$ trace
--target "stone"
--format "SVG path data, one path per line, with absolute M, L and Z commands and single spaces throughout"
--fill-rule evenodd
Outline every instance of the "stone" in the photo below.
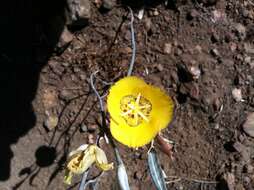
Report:
M 88 130 L 88 128 L 86 124 L 82 123 L 80 127 L 82 133 L 83 132 L 87 132 Z
M 198 16 L 199 14 L 197 10 L 196 9 L 192 9 L 191 11 L 187 13 L 187 18 L 188 20 L 192 20 Z
M 59 39 L 59 42 L 57 44 L 57 48 L 65 48 L 71 43 L 73 39 L 73 34 L 66 28 L 68 27 L 64 27 L 64 28 Z
M 172 44 L 170 43 L 165 43 L 164 46 L 164 53 L 167 54 L 171 54 L 172 48 Z
M 235 190 L 235 178 L 234 174 L 227 172 L 229 173 L 225 173 L 223 176 L 223 178 L 227 184 L 228 190 Z
M 238 102 L 243 101 L 241 90 L 242 89 L 234 88 L 232 91 L 232 95 L 236 102 L 237 101 Z
M 58 124 L 58 120 L 59 120 L 57 116 L 56 115 L 52 115 L 48 114 L 46 120 L 44 122 L 45 128 L 46 126 L 48 130 L 51 130 L 55 128 Z
M 91 8 L 90 1 L 88 0 L 67 0 L 67 2 L 68 10 L 66 15 L 67 25 L 78 26 L 82 27 L 83 26 L 87 25 L 89 19 L 91 15 Z
M 189 71 L 192 75 L 194 79 L 198 79 L 200 77 L 201 73 L 201 72 L 198 66 L 191 66 L 190 69 L 190 71 Z
M 254 112 L 250 113 L 249 113 L 246 119 L 246 120 L 243 125 L 243 129 L 246 134 L 252 137 L 254 137 Z
M 235 25 L 235 29 L 239 38 L 243 40 L 245 39 L 246 35 L 246 30 L 245 26 L 240 23 L 238 23 Z
M 141 180 L 143 175 L 141 171 L 136 171 L 134 174 L 134 179 Z
M 115 7 L 115 2 L 112 0 L 103 0 L 102 3 L 101 8 L 103 8 L 105 10 L 109 10 L 113 9 L 114 5 Z
M 215 48 L 211 50 L 211 54 L 217 57 L 220 55 L 218 50 Z
M 88 143 L 90 144 L 94 144 L 95 143 L 94 136 L 93 134 L 88 134 Z
M 89 125 L 88 128 L 88 132 L 91 133 L 95 132 L 97 128 L 97 125 Z

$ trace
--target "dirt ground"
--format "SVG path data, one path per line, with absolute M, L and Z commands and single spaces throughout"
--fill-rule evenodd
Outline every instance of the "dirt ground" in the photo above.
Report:
M 166 7 L 163 1 L 144 7 L 143 19 L 136 18 L 142 7 L 132 6 L 135 16 L 134 25 L 137 48 L 134 75 L 144 78 L 148 82 L 165 89 L 174 100 L 176 108 L 173 121 L 167 129 L 163 130 L 163 136 L 175 143 L 173 160 L 162 152 L 157 150 L 162 167 L 168 177 L 168 189 L 177 190 L 254 190 L 254 139 L 245 133 L 242 127 L 248 114 L 254 111 L 254 2 L 250 0 L 192 0 L 177 0 L 176 2 L 170 1 Z M 28 29 L 24 29 L 25 39 L 19 39 L 16 48 L 21 51 L 17 54 L 1 54 L 1 62 L 8 62 L 9 57 L 15 57 L 14 66 L 10 66 L 12 61 L 0 73 L 3 80 L 3 105 L 1 109 L 1 153 L 0 190 L 18 189 L 22 190 L 39 189 L 57 190 L 70 189 L 77 189 L 77 183 L 80 179 L 77 175 L 71 188 L 63 184 L 64 166 L 68 152 L 85 143 L 94 141 L 99 131 L 97 124 L 100 118 L 98 101 L 89 84 L 90 75 L 99 69 L 99 78 L 108 82 L 114 82 L 126 75 L 131 57 L 131 37 L 128 10 L 124 7 L 127 2 L 120 3 L 105 12 L 100 10 L 95 2 L 91 0 L 91 14 L 88 25 L 81 29 L 72 30 L 74 38 L 66 48 L 56 51 L 53 47 L 57 42 L 53 42 L 48 46 L 44 46 L 44 40 L 48 35 L 37 37 L 25 49 L 29 35 Z M 155 190 L 150 178 L 147 163 L 147 147 L 134 150 L 118 144 L 129 176 L 131 190 Z M 100 180 L 98 189 L 117 189 L 115 169 L 106 173 Z M 114 161 L 112 148 L 104 142 L 102 146 L 107 153 L 109 161 Z M 98 80 L 96 84 L 101 93 L 106 93 L 108 88 Z M 27 65 L 17 63 L 21 60 L 37 60 Z M 31 54 L 25 52 L 28 48 L 37 46 Z M 45 125 L 53 125 L 57 121 L 57 126 L 50 130 Z M 242 93 L 234 96 L 234 88 Z M 21 34 L 10 41 L 15 43 L 16 38 L 22 38 Z M 60 24 L 58 30 L 62 30 L 64 26 Z M 56 31 L 54 39 L 59 37 Z M 9 53 L 15 47 L 9 47 Z M 45 20 L 41 19 L 42 27 Z M 39 45 L 33 45 L 37 41 Z M 28 28 L 29 22 L 25 23 Z

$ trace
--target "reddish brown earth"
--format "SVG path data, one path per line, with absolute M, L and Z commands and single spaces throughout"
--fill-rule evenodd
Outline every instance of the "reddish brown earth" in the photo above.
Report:
M 227 189 L 223 184 L 229 182 L 230 175 L 234 180 L 233 188 L 237 190 L 254 190 L 254 139 L 243 132 L 242 126 L 246 118 L 247 114 L 254 111 L 254 3 L 250 0 L 235 1 L 231 0 L 205 1 L 177 1 L 174 8 L 168 7 L 161 3 L 146 8 L 142 19 L 135 18 L 134 25 L 136 37 L 137 53 L 133 74 L 143 78 L 148 82 L 164 89 L 174 99 L 176 108 L 173 123 L 163 132 L 163 136 L 175 142 L 173 160 L 158 150 L 159 160 L 167 176 L 177 176 L 183 179 L 168 184 L 168 189 L 213 190 L 222 190 Z M 8 65 L 8 72 L 18 77 L 7 76 L 7 72 L 3 72 L 1 79 L 11 77 L 4 89 L 5 95 L 1 95 L 4 105 L 1 111 L 3 117 L 1 143 L 3 159 L 2 165 L 7 167 L 1 175 L 7 179 L 0 180 L 0 190 L 7 190 L 17 188 L 23 190 L 38 189 L 60 190 L 69 188 L 63 184 L 64 166 L 67 153 L 82 144 L 93 141 L 99 131 L 97 124 L 100 119 L 98 102 L 89 84 L 89 78 L 92 73 L 99 70 L 99 78 L 109 82 L 114 82 L 126 75 L 131 55 L 131 38 L 129 24 L 129 17 L 125 20 L 128 10 L 121 6 L 117 6 L 105 13 L 101 12 L 91 0 L 91 17 L 87 26 L 79 30 L 73 31 L 74 38 L 67 48 L 60 53 L 44 53 L 46 48 L 37 48 L 35 56 L 38 63 L 42 59 L 45 64 L 26 68 L 19 66 L 12 67 Z M 149 190 L 155 189 L 150 178 L 147 165 L 147 147 L 136 150 L 131 149 L 119 144 L 120 152 L 128 172 L 131 189 L 136 190 Z M 116 183 L 115 170 L 106 173 L 100 180 L 98 189 L 118 189 Z M 55 117 L 59 120 L 56 128 L 49 131 L 45 128 L 44 124 L 48 117 Z M 15 129 L 6 130 L 5 126 L 13 122 L 10 126 L 22 127 L 29 124 L 29 128 L 20 133 Z M 110 161 L 114 161 L 112 148 L 104 143 L 102 146 L 106 152 Z M 233 97 L 232 90 L 236 88 L 241 90 L 243 101 L 238 101 Z M 97 86 L 103 94 L 107 89 L 98 81 Z M 88 126 L 88 132 L 82 132 L 81 126 Z M 139 8 L 133 7 L 136 16 Z M 78 182 L 81 178 L 75 177 L 74 181 Z M 44 54 L 48 56 L 47 61 L 43 58 Z M 8 88 L 18 88 L 17 92 Z M 2 55 L 1 60 L 9 59 Z M 207 183 L 215 180 L 219 183 Z M 13 141 L 10 136 L 14 133 Z M 24 99 L 18 97 L 29 97 Z

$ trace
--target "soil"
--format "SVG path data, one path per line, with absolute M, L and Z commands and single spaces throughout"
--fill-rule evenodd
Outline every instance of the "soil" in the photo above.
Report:
M 143 19 L 134 18 L 137 51 L 133 74 L 143 78 L 148 82 L 164 89 L 174 100 L 176 108 L 173 121 L 168 128 L 161 132 L 164 137 L 174 142 L 173 159 L 157 149 L 160 162 L 169 182 L 168 189 L 176 190 L 180 189 L 231 190 L 228 184 L 232 181 L 235 190 L 254 190 L 254 147 L 254 139 L 243 131 L 242 126 L 248 114 L 254 111 L 254 3 L 250 0 L 235 1 L 231 0 L 210 0 L 186 1 L 180 0 L 165 6 L 164 2 L 149 5 L 145 7 Z M 14 27 L 10 27 L 6 20 L 4 32 L 1 38 L 4 42 L 1 49 L 1 62 L 5 63 L 1 75 L 1 80 L 4 87 L 1 96 L 3 103 L 1 110 L 1 153 L 0 190 L 18 189 L 22 190 L 39 189 L 58 190 L 67 189 L 77 189 L 80 178 L 75 176 L 72 188 L 63 184 L 64 169 L 66 157 L 70 151 L 85 143 L 94 142 L 99 131 L 100 114 L 98 101 L 90 86 L 90 75 L 98 70 L 98 78 L 108 82 L 114 82 L 126 75 L 132 53 L 131 49 L 130 16 L 124 2 L 107 11 L 101 11 L 91 0 L 91 17 L 87 26 L 81 29 L 72 30 L 74 37 L 68 46 L 59 50 L 54 49 L 61 32 L 56 32 L 51 36 L 50 32 L 57 30 L 62 31 L 64 26 L 61 22 L 51 30 L 41 28 L 31 33 L 36 35 L 30 44 L 29 38 L 31 26 L 25 20 L 30 15 L 17 19 L 25 22 L 17 24 L 15 19 Z M 150 178 L 147 163 L 147 147 L 134 150 L 118 144 L 124 162 L 128 173 L 131 190 L 149 190 L 155 189 Z M 105 173 L 99 182 L 99 189 L 118 189 L 116 182 L 116 172 L 113 170 Z M 52 14 L 45 19 L 45 13 L 33 13 L 38 20 L 32 26 L 44 26 L 52 18 Z M 103 141 L 102 146 L 108 156 L 109 161 L 114 161 L 113 149 Z M 100 93 L 107 93 L 108 87 L 98 79 L 96 85 Z M 46 121 L 53 118 L 57 120 L 57 126 L 49 130 L 45 125 Z M 231 94 L 234 88 L 240 89 L 242 94 L 240 101 Z M 136 16 L 141 8 L 131 5 Z M 176 176 L 181 179 L 174 182 L 172 176 Z M 14 31 L 25 28 L 18 34 Z

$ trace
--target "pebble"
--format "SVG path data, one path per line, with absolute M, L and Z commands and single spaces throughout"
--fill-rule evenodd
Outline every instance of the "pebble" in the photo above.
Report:
M 252 137 L 254 137 L 254 112 L 250 113 L 249 113 L 244 124 L 243 125 L 243 129 L 245 133 Z
M 138 171 L 134 172 L 134 179 L 141 180 L 143 175 L 141 171 Z
M 57 106 L 58 99 L 57 98 L 57 93 L 55 89 L 53 88 L 49 88 L 51 87 L 47 88 L 43 91 L 43 98 L 42 100 L 45 110 L 48 110 L 52 108 Z
M 145 18 L 145 25 L 146 31 L 150 31 L 151 30 L 152 22 L 150 18 Z
M 59 43 L 58 41 L 57 46 L 59 48 L 64 48 L 71 43 L 73 39 L 73 34 L 66 28 L 68 27 L 64 27 L 63 32 L 62 31 L 61 35 L 59 39 Z
M 223 178 L 227 184 L 228 188 L 228 190 L 235 190 L 235 178 L 234 174 L 227 172 L 229 173 L 225 173 L 223 176 Z
M 106 9 L 104 10 L 109 10 L 113 9 L 114 5 L 115 7 L 115 2 L 112 0 L 103 0 L 102 3 L 101 8 Z
M 164 69 L 162 64 L 156 64 L 156 69 L 157 67 L 158 71 L 162 72 Z
M 88 128 L 88 132 L 92 133 L 96 131 L 97 127 L 97 125 L 89 125 Z
M 200 77 L 201 73 L 201 72 L 198 66 L 192 66 L 190 69 L 190 73 L 191 73 L 194 79 L 198 79 Z
M 244 62 L 248 64 L 252 63 L 251 62 L 251 57 L 250 56 L 246 56 L 244 59 Z
M 58 124 L 58 117 L 54 115 L 48 115 L 45 121 L 44 122 L 45 127 L 46 126 L 48 130 L 51 130 L 55 128 Z
M 211 54 L 217 57 L 220 55 L 218 50 L 215 48 L 211 50 Z
M 164 53 L 167 54 L 171 54 L 172 50 L 172 44 L 170 43 L 165 43 L 164 46 Z
M 72 95 L 71 91 L 64 89 L 60 92 L 59 97 L 59 98 L 65 101 L 69 101 L 72 97 Z
M 246 52 L 246 53 L 253 54 L 254 54 L 254 48 L 252 44 L 248 43 L 244 43 L 244 48 Z
M 252 174 L 254 170 L 254 166 L 253 166 L 250 164 L 246 164 L 244 167 L 245 172 L 249 174 Z
M 237 101 L 238 102 L 243 101 L 241 90 L 242 89 L 234 88 L 232 91 L 232 95 L 236 102 Z
M 82 123 L 80 127 L 82 133 L 83 132 L 87 132 L 88 130 L 88 128 L 86 124 Z
M 226 19 L 225 18 L 225 13 L 222 12 L 218 10 L 214 10 L 213 12 L 212 10 L 212 18 L 213 22 L 218 22 L 218 21 Z
M 235 29 L 239 38 L 243 40 L 245 39 L 246 35 L 246 30 L 245 26 L 240 23 L 238 23 L 235 25 Z
M 211 39 L 212 43 L 216 43 L 220 41 L 220 38 L 218 34 L 214 33 L 213 33 L 211 37 Z
M 201 3 L 202 3 L 207 6 L 212 6 L 216 4 L 219 0 L 197 0 Z
M 90 144 L 94 144 L 95 143 L 94 136 L 93 134 L 88 134 L 88 143 Z
M 233 42 L 231 43 L 230 44 L 230 48 L 232 52 L 236 52 L 235 51 L 237 48 L 237 44 Z
M 251 69 L 253 69 L 254 67 L 254 61 L 251 61 L 249 64 Z
M 192 20 L 198 16 L 199 14 L 197 10 L 196 9 L 192 9 L 191 11 L 187 13 L 187 18 L 188 20 Z
M 79 26 L 83 26 L 87 25 L 88 21 L 91 16 L 91 8 L 90 1 L 88 0 L 67 0 L 68 12 L 66 12 L 67 25 Z

